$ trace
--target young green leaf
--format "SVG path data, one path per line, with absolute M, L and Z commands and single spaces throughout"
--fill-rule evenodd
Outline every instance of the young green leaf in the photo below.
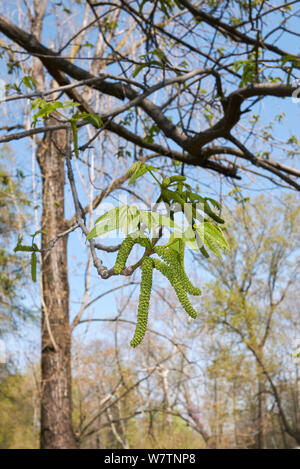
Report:
M 198 235 L 199 244 L 204 244 L 220 258 L 222 257 L 220 252 L 219 247 L 225 252 L 230 248 L 225 238 L 221 229 L 214 225 L 208 222 L 204 222 L 196 226 L 196 231 Z
M 100 236 L 108 232 L 119 228 L 119 215 L 120 207 L 115 207 L 101 216 L 96 220 L 94 228 L 93 228 L 87 236 L 86 240 L 88 240 L 92 238 Z
M 21 81 L 25 84 L 24 85 L 32 90 L 33 90 L 33 86 L 31 86 L 37 83 L 37 82 L 33 77 L 29 76 L 24 76 Z
M 73 136 L 74 152 L 76 157 L 80 156 L 79 155 L 78 148 L 78 132 L 76 124 L 72 118 L 70 121 Z
M 139 164 L 135 166 L 135 168 L 128 182 L 128 184 L 132 184 L 135 180 L 142 176 L 149 171 L 146 164 L 141 162 L 136 162 L 139 163 Z

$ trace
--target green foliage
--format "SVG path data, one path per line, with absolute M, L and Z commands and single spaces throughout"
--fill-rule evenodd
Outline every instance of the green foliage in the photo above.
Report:
M 246 346 L 259 350 L 259 344 L 264 342 L 271 331 L 268 325 L 268 321 L 275 320 L 275 315 L 280 312 L 286 321 L 289 309 L 288 304 L 282 303 L 293 288 L 293 284 L 298 281 L 298 270 L 295 265 L 299 248 L 299 229 L 300 211 L 298 201 L 289 194 L 282 197 L 280 204 L 275 204 L 273 199 L 264 196 L 258 197 L 251 203 L 238 203 L 243 199 L 240 190 L 235 192 L 240 195 L 235 210 L 227 215 L 230 226 L 229 232 L 231 251 L 224 259 L 222 263 L 217 264 L 213 258 L 207 267 L 215 281 L 208 283 L 209 296 L 204 299 L 209 324 L 217 325 L 219 334 L 221 329 L 225 332 L 229 330 L 240 333 Z
M 39 442 L 39 431 L 38 426 L 35 421 L 35 415 L 39 410 L 39 402 L 34 397 L 36 393 L 33 387 L 33 381 L 29 373 L 22 375 L 18 373 L 1 373 L 1 366 L 0 369 L 0 413 L 1 417 L 0 422 L 0 449 L 27 449 L 38 448 Z
M 45 119 L 55 112 L 62 118 L 64 122 L 68 122 L 70 123 L 73 135 L 74 149 L 74 153 L 78 158 L 78 134 L 77 123 L 79 120 L 83 120 L 92 125 L 96 128 L 100 128 L 103 124 L 103 123 L 99 115 L 85 112 L 82 113 L 73 111 L 81 104 L 72 100 L 64 102 L 56 101 L 48 101 L 42 98 L 37 98 L 32 101 L 31 105 L 31 109 L 36 110 L 35 114 L 33 115 L 32 122 L 32 126 L 35 127 L 39 119 Z M 72 113 L 70 118 L 61 111 L 71 108 Z M 30 85 L 30 81 L 28 79 L 31 77 L 24 77 L 23 80 L 27 78 L 26 83 Z
M 74 150 L 75 156 L 78 157 L 78 137 L 77 122 L 80 120 L 84 120 L 92 125 L 96 128 L 100 128 L 103 124 L 103 123 L 99 115 L 95 114 L 85 113 L 87 112 L 81 113 L 76 112 L 69 120 L 73 132 Z
M 282 57 L 281 62 L 281 67 L 282 69 L 287 65 L 285 64 L 290 63 L 290 65 L 288 69 L 287 78 L 287 84 L 290 85 L 290 79 L 293 69 L 300 69 L 300 61 L 296 58 L 294 56 L 288 55 L 286 55 Z
M 185 290 L 183 285 L 181 284 L 180 280 L 176 274 L 176 271 L 165 263 L 160 261 L 157 259 L 153 259 L 154 267 L 164 275 L 168 279 L 170 283 L 174 288 L 178 298 L 184 309 L 191 318 L 195 319 L 198 315 L 192 306 L 188 298 Z
M 134 78 L 139 74 L 141 70 L 147 67 L 150 67 L 155 66 L 159 68 L 164 68 L 167 61 L 167 59 L 164 53 L 160 48 L 157 48 L 145 54 L 140 56 L 140 60 L 141 58 L 145 62 L 137 66 L 133 73 Z
M 180 282 L 186 292 L 192 295 L 201 295 L 201 290 L 193 285 L 188 278 L 183 266 L 184 261 L 184 242 L 181 240 L 179 240 L 181 246 L 183 246 L 181 249 L 183 249 L 183 255 L 179 256 L 179 254 L 173 249 L 160 246 L 155 247 L 154 251 L 168 264 L 173 273 L 173 276 L 176 276 Z
M 242 72 L 242 77 L 241 81 L 239 85 L 240 88 L 244 87 L 254 82 L 256 78 L 257 70 L 257 62 L 258 58 L 261 54 L 261 50 L 258 50 L 257 53 L 255 52 L 249 54 L 248 56 L 248 60 L 240 60 L 235 62 L 232 68 L 236 72 L 241 70 Z
M 28 210 L 29 202 L 25 194 L 22 190 L 21 179 L 14 181 L 11 175 L 4 164 L 0 164 L 0 240 L 1 244 L 0 251 L 0 329 L 5 330 L 9 328 L 15 315 L 19 315 L 21 299 L 18 293 L 23 280 L 23 271 L 24 263 L 22 257 L 14 253 L 12 244 L 15 237 L 20 228 L 25 229 L 28 216 L 27 208 Z M 13 159 L 9 146 L 3 146 L 0 152 L 3 161 Z
M 33 77 L 29 76 L 24 76 L 21 81 L 25 86 L 31 90 L 33 90 L 33 85 L 35 85 L 37 83 L 35 79 Z
M 142 1 L 139 8 L 140 13 L 141 13 L 145 4 L 148 3 L 156 4 L 158 3 L 162 11 L 166 16 L 168 19 L 172 15 L 175 7 L 176 6 L 181 10 L 185 9 L 184 8 L 181 4 L 179 0 L 159 0 L 159 2 L 157 2 L 153 0 L 142 0 Z
M 26 245 L 22 245 L 22 235 L 19 235 L 17 244 L 14 249 L 14 253 L 19 251 L 24 252 L 31 252 L 31 277 L 33 282 L 36 282 L 36 278 L 37 278 L 36 274 L 37 266 L 37 257 L 36 252 L 40 252 L 38 247 L 34 241 L 36 235 L 40 233 L 43 233 L 43 230 L 39 230 L 32 235 L 31 234 L 32 240 L 32 245 L 30 246 Z
M 31 105 L 31 109 L 36 111 L 33 115 L 32 122 L 32 126 L 35 128 L 39 118 L 45 119 L 51 114 L 55 111 L 62 116 L 64 115 L 57 110 L 60 109 L 64 109 L 67 107 L 69 107 L 68 104 L 63 104 L 62 102 L 58 101 L 48 101 L 42 98 L 37 98 L 32 101 Z M 78 103 L 74 103 L 74 105 L 79 105 Z
M 32 252 L 31 259 L 31 273 L 32 281 L 35 282 L 36 282 L 36 273 L 37 259 L 36 252 Z
M 206 221 L 202 224 L 197 225 L 196 229 L 197 233 L 202 240 L 203 238 L 204 243 L 217 257 L 222 258 L 219 248 L 220 247 L 225 254 L 229 247 L 227 242 L 221 229 L 217 226 Z
M 137 161 L 137 162 L 133 164 L 129 170 L 128 169 L 127 175 L 130 176 L 128 183 L 131 184 L 137 179 L 142 176 L 149 171 L 157 171 L 157 169 L 151 165 L 147 165 L 147 164 L 140 161 Z
M 92 238 L 100 236 L 108 232 L 121 229 L 126 234 L 133 230 L 138 229 L 142 225 L 146 227 L 151 232 L 155 232 L 159 227 L 164 226 L 175 228 L 179 228 L 170 217 L 165 216 L 159 213 L 150 211 L 140 210 L 135 206 L 122 205 L 118 207 L 114 208 L 107 212 L 97 219 L 95 227 L 91 230 L 86 239 L 88 240 Z
M 136 161 L 127 172 L 130 184 L 136 182 L 139 178 L 147 174 L 153 177 L 160 187 L 160 194 L 156 202 L 163 202 L 169 206 L 170 216 L 165 216 L 157 212 L 140 210 L 135 206 L 129 206 L 125 205 L 116 207 L 102 215 L 96 220 L 95 225 L 86 238 L 87 240 L 121 228 L 127 235 L 118 252 L 114 268 L 115 274 L 122 274 L 129 256 L 134 245 L 138 244 L 145 248 L 145 252 L 135 265 L 131 267 L 132 271 L 142 265 L 142 275 L 140 299 L 138 310 L 138 322 L 136 332 L 131 344 L 134 348 L 141 342 L 146 330 L 150 295 L 151 291 L 153 266 L 165 276 L 174 288 L 178 298 L 184 309 L 190 317 L 196 318 L 197 314 L 191 304 L 187 294 L 196 295 L 201 295 L 201 290 L 191 283 L 184 269 L 184 262 L 185 244 L 201 253 L 205 257 L 209 257 L 204 245 L 221 259 L 220 248 L 224 253 L 229 247 L 222 230 L 218 224 L 224 224 L 224 220 L 212 210 L 221 208 L 218 202 L 211 198 L 202 196 L 193 192 L 190 185 L 186 183 L 186 177 L 182 175 L 173 175 L 167 178 L 159 169 L 140 161 Z M 181 211 L 185 216 L 188 222 L 188 227 L 183 231 L 174 221 L 175 209 Z M 164 227 L 168 227 L 170 233 L 168 242 L 163 246 L 156 246 L 160 231 Z M 164 262 L 151 257 L 153 254 L 157 254 Z M 147 229 L 149 233 L 149 238 L 146 234 Z
M 151 250 L 151 245 L 149 239 L 138 235 L 138 233 L 133 233 L 128 235 L 121 245 L 121 246 L 118 252 L 117 258 L 115 263 L 114 270 L 116 274 L 120 274 L 124 268 L 129 255 L 132 249 L 135 244 L 139 244 L 147 249 Z

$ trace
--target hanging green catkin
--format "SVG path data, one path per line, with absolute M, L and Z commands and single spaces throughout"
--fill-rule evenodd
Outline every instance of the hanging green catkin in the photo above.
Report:
M 117 255 L 116 261 L 114 266 L 114 270 L 116 274 L 120 274 L 124 268 L 128 257 L 136 241 L 131 237 L 133 236 L 128 235 L 122 243 Z
M 169 281 L 174 288 L 178 298 L 183 307 L 189 316 L 194 319 L 198 316 L 196 312 L 192 306 L 189 300 L 182 284 L 180 280 L 177 276 L 175 271 L 169 266 L 163 262 L 162 262 L 157 259 L 153 259 L 154 267 L 162 273 Z
M 37 257 L 36 252 L 32 252 L 31 259 L 31 273 L 32 281 L 35 282 L 36 282 L 36 275 Z
M 184 241 L 181 239 L 179 239 L 179 262 L 182 268 L 184 276 L 186 280 L 186 291 L 190 294 L 196 296 L 200 295 L 202 294 L 201 290 L 193 285 L 190 281 L 185 271 L 184 265 L 185 245 Z
M 147 328 L 148 316 L 149 304 L 152 285 L 153 261 L 149 257 L 145 257 L 142 263 L 141 270 L 142 274 L 139 301 L 137 323 L 133 339 L 131 340 L 130 345 L 133 347 L 137 347 L 141 342 L 145 334 Z
M 146 247 L 145 248 L 150 250 L 151 248 L 151 244 L 148 238 L 146 237 L 140 236 L 136 238 L 137 240 L 136 242 L 142 246 L 142 247 Z
M 176 271 L 176 276 L 182 285 L 184 290 L 190 294 L 196 296 L 201 295 L 201 290 L 193 285 L 190 281 L 186 273 L 182 264 L 182 261 L 176 258 L 175 253 L 172 253 L 170 249 L 161 247 L 162 246 L 156 246 L 155 251 L 170 267 L 175 273 Z M 182 254 L 180 251 L 180 257 Z M 182 247 L 180 246 L 180 247 L 182 251 Z M 181 241 L 183 245 L 183 241 Z M 184 245 L 183 247 L 184 250 Z
M 185 244 L 183 240 L 181 239 L 179 239 L 179 260 L 182 267 L 184 270 L 184 258 Z
M 149 248 L 149 240 L 146 238 L 139 236 L 138 236 L 134 233 L 129 235 L 128 235 L 122 243 L 117 256 L 114 268 L 114 270 L 116 274 L 120 274 L 124 268 L 126 264 L 126 262 L 132 249 L 135 244 L 139 244 L 145 248 Z

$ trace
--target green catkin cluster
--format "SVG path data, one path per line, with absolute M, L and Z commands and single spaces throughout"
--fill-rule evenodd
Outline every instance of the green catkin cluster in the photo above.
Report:
M 141 268 L 142 272 L 141 285 L 138 310 L 137 323 L 134 336 L 130 343 L 131 347 L 137 347 L 143 339 L 147 328 L 149 305 L 152 286 L 152 276 L 154 267 L 166 277 L 174 288 L 177 296 L 181 304 L 189 316 L 195 319 L 197 315 L 188 298 L 187 293 L 194 295 L 200 295 L 202 291 L 192 285 L 187 276 L 184 270 L 184 242 L 179 239 L 179 253 L 178 255 L 170 249 L 159 246 L 154 247 L 154 252 L 160 256 L 165 262 L 163 262 L 158 259 L 153 259 L 148 256 L 144 258 Z M 120 274 L 125 266 L 129 255 L 134 245 L 139 244 L 150 251 L 151 249 L 150 241 L 146 238 L 133 233 L 126 237 L 119 250 L 114 268 L 115 273 Z
M 147 326 L 149 305 L 151 291 L 152 285 L 153 261 L 149 257 L 145 257 L 142 263 L 141 270 L 142 274 L 139 301 L 137 323 L 133 339 L 131 340 L 130 345 L 133 347 L 137 347 L 141 342 L 145 334 Z
M 154 267 L 158 270 L 167 278 L 174 288 L 178 298 L 183 307 L 189 316 L 194 319 L 198 316 L 196 312 L 192 306 L 188 298 L 185 290 L 180 280 L 176 274 L 176 271 L 170 266 L 165 263 L 160 261 L 157 259 L 153 259 Z
M 160 246 L 155 247 L 155 252 L 169 265 L 174 274 L 178 279 L 180 283 L 183 287 L 183 290 L 192 295 L 196 296 L 201 295 L 201 290 L 193 285 L 190 281 L 186 274 L 183 266 L 184 252 L 184 244 L 181 240 L 180 242 L 183 246 L 183 249 L 180 245 L 179 261 L 168 248 L 164 248 Z
M 135 244 L 139 244 L 145 248 L 149 248 L 149 240 L 140 236 L 129 234 L 122 243 L 118 253 L 114 267 L 114 270 L 116 274 L 120 274 L 124 268 L 127 260 L 133 247 Z

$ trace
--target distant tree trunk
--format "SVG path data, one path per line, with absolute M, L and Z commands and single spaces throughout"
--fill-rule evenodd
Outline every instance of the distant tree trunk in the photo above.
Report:
M 65 449 L 76 448 L 77 444 L 72 425 L 71 382 L 71 336 L 69 324 L 69 291 L 67 261 L 67 236 L 59 239 L 51 250 L 42 252 L 42 263 L 41 267 L 42 283 L 42 347 L 41 370 L 42 377 L 41 400 L 41 448 L 48 449 Z M 64 162 L 66 143 L 66 134 L 64 130 L 48 132 L 38 147 L 37 156 L 42 176 L 43 199 L 41 227 L 44 232 L 42 236 L 42 248 L 47 248 L 50 240 L 65 230 L 64 203 L 64 187 L 65 183 Z M 54 119 L 50 118 L 47 123 L 50 125 L 55 123 Z

